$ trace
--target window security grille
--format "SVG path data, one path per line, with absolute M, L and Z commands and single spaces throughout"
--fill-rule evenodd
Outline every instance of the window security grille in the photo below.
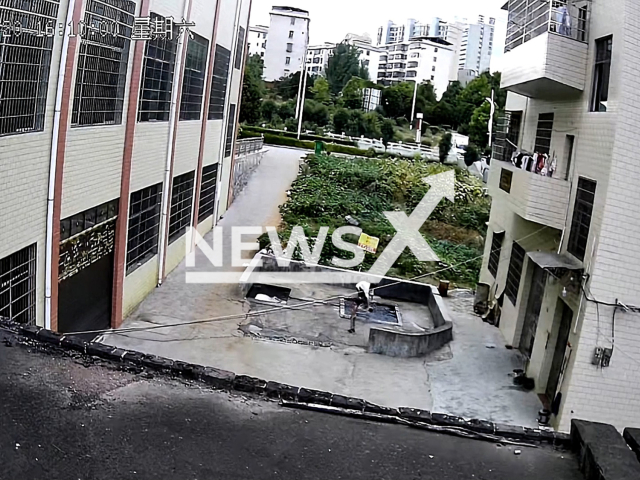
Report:
M 149 121 L 168 121 L 171 101 L 171 95 L 174 79 L 175 62 L 179 32 L 176 28 L 172 39 L 160 36 L 146 42 L 138 112 L 138 121 L 142 122 Z M 164 17 L 151 13 L 151 21 L 164 20 Z
M 127 274 L 132 272 L 158 253 L 159 228 L 162 193 L 162 184 L 156 184 L 131 194 L 128 231 L 127 252 Z
M 192 171 L 174 178 L 173 182 L 170 219 L 169 224 L 169 243 L 173 243 L 186 233 L 186 228 L 191 225 L 191 215 L 195 172 Z
M 36 292 L 36 263 L 37 253 L 36 244 L 33 244 L 0 260 L 0 317 L 9 318 L 20 323 L 34 325 L 36 320 L 35 296 Z
M 58 14 L 59 0 L 29 2 L 14 0 L 4 0 L 0 6 L 0 136 L 4 135 L 40 131 L 44 129 L 44 119 L 52 50 L 54 36 L 36 35 L 40 32 L 45 32 L 48 27 L 54 27 L 57 33 L 56 21 Z
M 84 21 L 87 27 L 83 32 L 80 42 L 71 124 L 77 126 L 121 124 L 123 108 L 128 59 L 136 4 L 129 0 L 87 0 Z M 101 28 L 109 33 L 104 35 L 99 32 Z M 106 23 L 108 27 L 101 27 Z
M 204 83 L 209 41 L 199 35 L 193 34 L 193 37 L 188 40 L 186 59 L 184 72 L 181 103 L 180 110 L 180 120 L 199 120 L 201 115 L 204 87 Z
M 224 108 L 226 96 L 231 51 L 219 45 L 216 45 L 210 100 L 208 116 L 208 120 L 222 120 L 224 117 Z
M 236 50 L 235 55 L 235 62 L 234 67 L 239 70 L 242 66 L 242 60 L 244 52 L 245 44 L 245 30 L 243 27 L 239 27 Z M 289 38 L 292 38 L 291 34 Z
M 200 222 L 214 214 L 217 180 L 218 164 L 213 164 L 203 168 L 198 217 L 198 221 Z
M 236 113 L 236 105 L 231 103 L 229 110 L 228 122 L 227 126 L 226 135 L 225 152 L 224 156 L 225 158 L 231 155 L 234 137 L 235 137 Z

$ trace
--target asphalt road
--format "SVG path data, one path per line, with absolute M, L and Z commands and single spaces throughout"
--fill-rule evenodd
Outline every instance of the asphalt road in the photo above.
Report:
M 313 412 L 287 409 L 265 400 L 210 390 L 199 386 L 161 377 L 120 371 L 116 367 L 16 343 L 0 330 L 0 479 L 110 479 L 320 479 L 510 479 L 580 479 L 576 461 L 571 454 L 545 447 L 536 448 L 507 446 L 408 428 Z

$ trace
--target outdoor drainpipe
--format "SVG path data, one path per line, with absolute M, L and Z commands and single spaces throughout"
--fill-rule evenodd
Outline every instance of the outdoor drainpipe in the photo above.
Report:
M 69 44 L 69 36 L 65 34 L 63 38 L 56 91 L 52 136 L 51 142 L 50 165 L 48 188 L 47 207 L 47 216 L 45 248 L 45 328 L 51 329 L 52 301 L 52 274 L 53 254 L 54 206 L 58 153 L 58 140 L 60 129 L 61 112 Z M 69 0 L 66 18 L 65 27 L 72 22 L 75 5 L 75 0 Z
M 214 206 L 213 226 L 216 227 L 219 210 L 219 201 L 221 193 L 221 181 L 224 159 L 227 131 L 229 127 L 228 115 L 229 115 L 233 75 L 235 68 L 235 58 L 238 45 L 238 28 L 240 20 L 240 16 L 242 0 L 237 0 L 234 24 L 234 31 L 232 49 L 230 59 L 230 66 L 227 81 L 227 89 L 225 97 L 225 101 L 223 123 L 221 131 L 221 138 L 218 159 L 219 159 L 216 183 L 216 194 Z M 230 128 L 236 129 L 235 120 Z M 239 114 L 239 110 L 236 106 L 236 118 Z M 245 35 L 248 37 L 248 31 Z M 242 84 L 239 88 L 242 89 Z
M 174 149 L 174 139 L 176 127 L 176 119 L 178 102 L 179 88 L 181 83 L 180 76 L 182 74 L 183 60 L 183 52 L 187 41 L 188 31 L 186 30 L 179 36 L 176 57 L 176 63 L 174 68 L 174 72 L 179 72 L 174 77 L 171 99 L 169 122 L 169 130 L 165 168 L 165 177 L 163 183 L 161 211 L 158 254 L 159 256 L 157 286 L 162 285 L 166 250 L 166 246 L 165 237 L 167 233 L 167 221 L 169 214 L 170 202 L 171 194 L 170 190 L 171 182 L 171 167 Z M 186 20 L 189 12 L 189 0 L 183 0 L 184 4 L 182 17 Z

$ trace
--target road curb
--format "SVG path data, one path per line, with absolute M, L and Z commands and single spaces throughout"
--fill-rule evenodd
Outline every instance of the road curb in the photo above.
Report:
M 92 342 L 86 342 L 73 335 L 66 336 L 40 327 L 19 324 L 12 321 L 0 318 L 0 327 L 26 338 L 54 346 L 66 350 L 71 350 L 113 362 L 120 363 L 200 382 L 217 389 L 238 391 L 244 393 L 251 393 L 278 400 L 289 406 L 306 407 L 327 412 L 417 426 L 428 426 L 454 429 L 518 441 L 550 444 L 556 446 L 571 447 L 571 440 L 568 434 L 551 431 L 503 424 L 477 419 L 466 419 L 456 416 L 407 407 L 393 408 L 378 405 L 359 398 L 351 397 L 264 380 L 211 367 L 193 364 Z

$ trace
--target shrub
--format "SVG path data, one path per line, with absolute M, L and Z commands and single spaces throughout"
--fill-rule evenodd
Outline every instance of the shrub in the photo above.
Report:
M 310 141 L 298 140 L 294 138 L 284 137 L 286 136 L 275 135 L 268 133 L 264 133 L 264 139 L 265 143 L 273 145 L 287 146 L 300 148 L 309 149 L 313 150 L 315 147 L 315 143 Z

